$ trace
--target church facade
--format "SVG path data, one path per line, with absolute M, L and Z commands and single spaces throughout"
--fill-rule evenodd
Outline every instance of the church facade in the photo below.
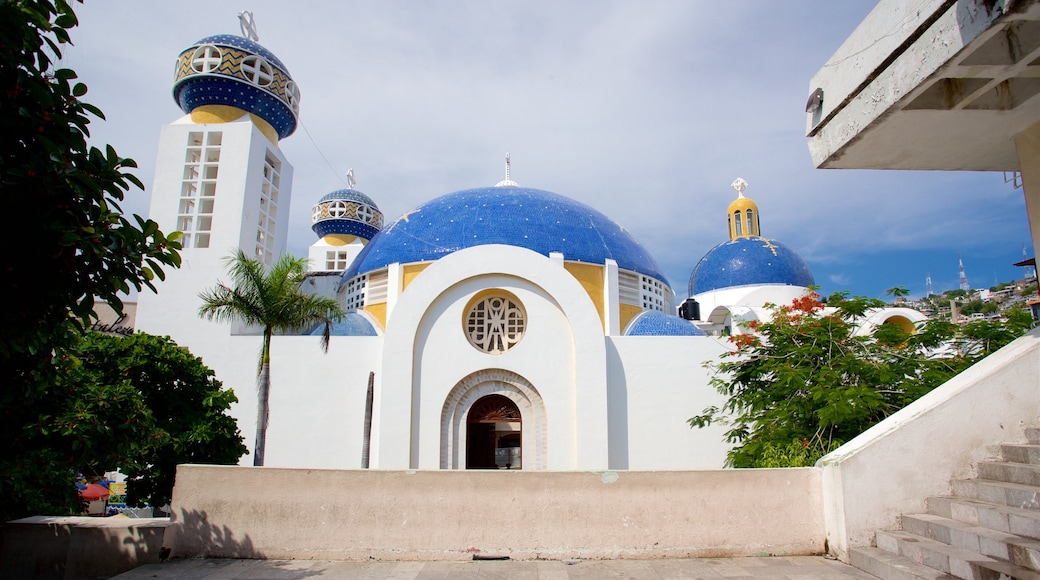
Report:
M 385 219 L 374 200 L 353 185 L 324 196 L 313 207 L 312 227 L 319 239 L 310 250 L 311 272 L 304 289 L 337 297 L 349 314 L 335 327 L 328 353 L 321 353 L 316 335 L 274 336 L 272 348 L 270 416 L 265 465 L 278 467 L 410 469 L 672 470 L 721 468 L 728 448 L 720 426 L 692 430 L 686 421 L 707 406 L 723 403 L 703 365 L 730 349 L 719 335 L 741 331 L 738 310 L 801 295 L 812 282 L 808 268 L 793 252 L 759 235 L 757 208 L 742 210 L 730 240 L 710 252 L 694 272 L 689 293 L 705 304 L 705 322 L 676 316 L 676 296 L 651 255 L 621 225 L 591 207 L 549 191 L 521 186 L 510 177 L 507 157 L 506 177 L 499 184 L 443 194 L 395 219 Z M 283 63 L 254 39 L 224 34 L 199 40 L 179 55 L 173 95 L 186 115 L 162 129 L 150 215 L 164 230 L 184 232 L 183 266 L 157 285 L 158 293 L 139 296 L 136 329 L 170 337 L 202 358 L 241 400 L 232 410 L 244 435 L 255 430 L 256 361 L 261 339 L 257 329 L 199 319 L 200 293 L 225 278 L 225 259 L 235 248 L 269 264 L 285 251 L 293 169 L 277 144 L 295 130 L 301 95 Z M 722 265 L 719 252 L 729 242 L 759 249 L 741 248 Z M 738 203 L 754 206 L 739 187 Z M 748 268 L 732 277 L 739 262 Z M 712 288 L 695 292 L 707 280 Z

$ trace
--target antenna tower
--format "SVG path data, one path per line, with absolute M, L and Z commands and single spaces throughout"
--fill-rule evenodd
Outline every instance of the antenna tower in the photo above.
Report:
M 1034 267 L 1027 267 L 1025 279 L 1031 278 L 1036 279 L 1036 272 Z M 1028 258 L 1026 245 L 1023 241 L 1022 245 L 1022 249 L 1023 261 L 1027 260 Z
M 965 291 L 969 291 L 970 287 L 967 280 L 962 260 L 960 255 L 958 255 L 959 269 L 959 281 L 960 289 Z

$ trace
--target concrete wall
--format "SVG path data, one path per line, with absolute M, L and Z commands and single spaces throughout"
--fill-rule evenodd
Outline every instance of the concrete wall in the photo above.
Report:
M 741 470 L 686 472 L 373 471 L 343 471 L 185 465 L 179 467 L 172 505 L 174 523 L 166 537 L 173 557 L 215 557 L 320 559 L 465 560 L 477 555 L 509 556 L 513 559 L 707 557 L 742 556 L 761 554 L 815 554 L 824 552 L 824 533 L 819 469 L 813 468 L 778 470 Z
M 0 578 L 108 578 L 147 563 L 159 562 L 165 531 L 170 522 L 167 518 L 130 519 L 121 518 L 35 516 L 4 523 L 0 545 Z
M 951 479 L 973 477 L 977 462 L 996 456 L 995 446 L 1004 442 L 1025 441 L 1024 428 L 1040 425 L 1040 329 L 1036 329 L 985 359 L 823 458 L 817 465 L 823 469 L 823 489 L 829 550 L 846 561 L 849 547 L 870 545 L 876 530 L 894 528 L 901 513 L 923 513 L 927 496 L 949 494 Z

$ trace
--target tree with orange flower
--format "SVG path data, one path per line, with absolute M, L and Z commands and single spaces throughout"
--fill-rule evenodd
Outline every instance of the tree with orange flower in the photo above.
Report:
M 748 324 L 749 333 L 729 336 L 734 349 L 707 365 L 714 373 L 710 384 L 728 398 L 724 405 L 709 407 L 688 421 L 693 428 L 717 423 L 728 424 L 727 441 L 734 444 L 726 460 L 731 467 L 776 467 L 812 465 L 817 459 L 1024 333 L 1031 322 L 1019 316 L 1004 322 L 979 321 L 962 327 L 945 321 L 927 320 L 910 333 L 894 325 L 881 324 L 870 336 L 855 336 L 860 320 L 872 309 L 886 305 L 879 300 L 836 293 L 825 301 L 814 290 L 786 305 L 768 305 L 772 318 Z

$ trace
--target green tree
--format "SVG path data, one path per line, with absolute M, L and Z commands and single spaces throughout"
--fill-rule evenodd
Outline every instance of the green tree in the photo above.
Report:
M 199 295 L 203 302 L 198 314 L 210 320 L 224 322 L 240 321 L 263 328 L 263 337 L 258 366 L 258 400 L 257 423 L 254 453 L 254 466 L 264 465 L 270 394 L 270 360 L 271 338 L 274 333 L 305 329 L 320 324 L 323 328 L 320 347 L 327 352 L 333 321 L 341 320 L 344 313 L 335 299 L 303 293 L 300 288 L 304 280 L 307 259 L 284 255 L 268 270 L 260 260 L 249 258 L 240 249 L 235 256 L 229 257 L 226 261 L 232 282 L 230 286 L 221 282 L 214 288 Z
M 884 305 L 878 300 L 836 294 L 828 298 L 826 312 L 817 294 L 811 293 L 786 306 L 769 305 L 772 315 L 770 322 L 749 324 L 752 333 L 730 336 L 736 348 L 708 365 L 714 372 L 711 384 L 728 399 L 721 407 L 710 407 L 688 421 L 695 428 L 718 422 L 728 425 L 727 441 L 736 445 L 728 454 L 727 464 L 734 467 L 767 467 L 807 465 L 939 385 L 983 357 L 1026 332 L 1029 322 L 1019 315 L 1005 324 L 977 321 L 963 327 L 947 322 L 929 320 L 910 333 L 893 324 L 882 324 L 869 336 L 855 336 L 856 325 L 870 309 Z
M 101 149 L 88 145 L 90 118 L 104 118 L 100 110 L 79 99 L 88 91 L 72 70 L 54 67 L 78 19 L 65 0 L 5 0 L 0 7 L 0 189 L 6 213 L 18 225 L 0 229 L 0 252 L 5 257 L 0 273 L 0 292 L 11 306 L 0 315 L 0 376 L 4 376 L 4 388 L 0 392 L 0 435 L 5 446 L 0 462 L 0 480 L 4 490 L 0 504 L 0 516 L 5 519 L 37 513 L 66 513 L 80 510 L 71 482 L 77 458 L 68 441 L 56 442 L 46 428 L 48 419 L 66 407 L 68 393 L 54 387 L 65 368 L 60 359 L 90 324 L 95 299 L 105 301 L 121 312 L 120 292 L 152 286 L 153 277 L 163 278 L 163 268 L 179 266 L 177 233 L 165 236 L 154 222 L 135 216 L 127 220 L 119 205 L 127 191 L 141 188 L 140 180 L 126 171 L 137 166 L 131 159 L 121 158 L 111 146 Z
M 226 413 L 236 398 L 232 391 L 222 389 L 213 372 L 198 358 L 168 338 L 139 333 L 128 337 L 106 335 L 93 332 L 88 334 L 67 357 L 68 372 L 62 374 L 58 386 L 69 390 L 69 405 L 54 419 L 52 430 L 63 437 L 71 438 L 77 448 L 77 460 L 83 473 L 97 475 L 117 468 L 128 477 L 127 504 L 162 506 L 170 502 L 177 463 L 234 464 L 247 452 L 235 420 Z

